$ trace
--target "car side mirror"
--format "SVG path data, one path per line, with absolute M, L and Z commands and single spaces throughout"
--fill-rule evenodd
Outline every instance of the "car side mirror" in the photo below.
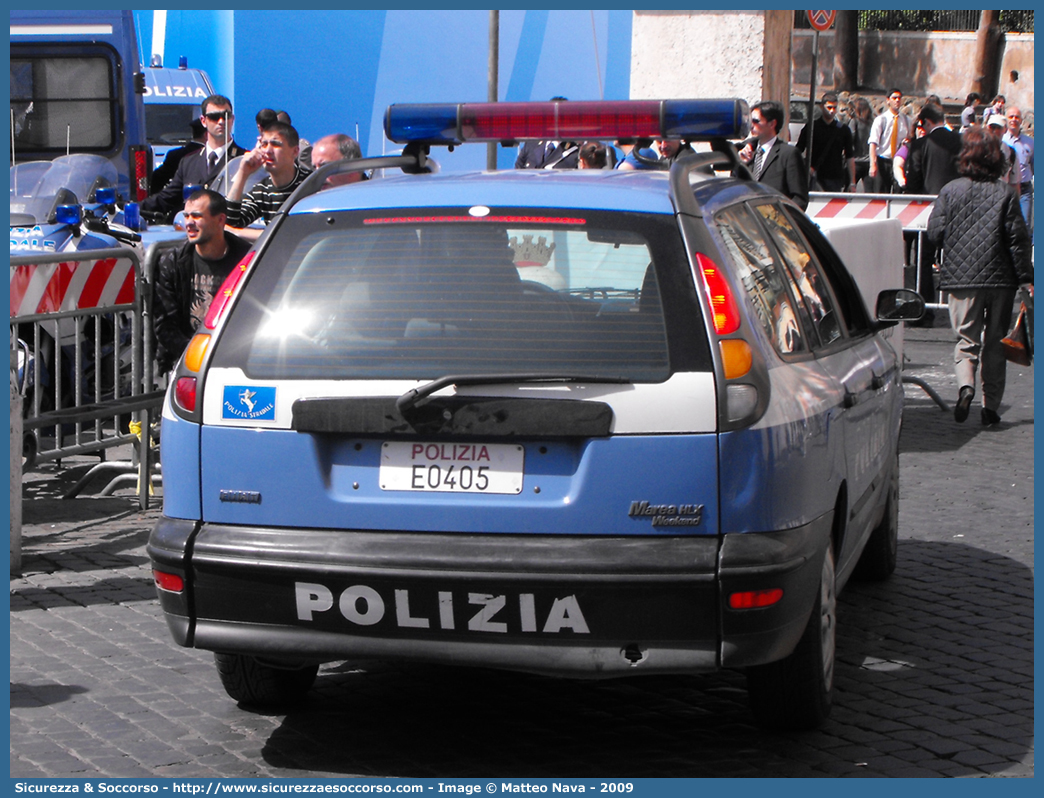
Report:
M 921 318 L 925 311 L 925 304 L 923 298 L 915 291 L 908 289 L 889 289 L 879 293 L 876 305 L 876 320 L 883 325 L 890 326 L 902 321 L 915 321 Z

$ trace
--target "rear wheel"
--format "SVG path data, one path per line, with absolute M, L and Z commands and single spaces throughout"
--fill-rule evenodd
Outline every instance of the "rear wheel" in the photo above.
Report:
M 215 653 L 215 663 L 224 688 L 230 697 L 238 702 L 258 706 L 284 705 L 298 701 L 309 691 L 317 675 L 318 665 L 314 664 L 298 668 L 290 667 L 283 668 L 263 663 L 250 656 L 237 654 Z
M 814 729 L 827 718 L 832 707 L 836 635 L 836 612 L 835 573 L 832 547 L 828 547 L 823 559 L 820 588 L 806 628 L 794 651 L 783 660 L 750 668 L 747 673 L 750 706 L 757 722 L 767 728 L 787 730 Z
M 877 581 L 886 579 L 895 571 L 897 560 L 898 532 L 899 469 L 898 456 L 896 458 L 887 490 L 886 505 L 884 515 L 878 526 L 872 531 L 855 569 L 854 574 L 858 578 Z

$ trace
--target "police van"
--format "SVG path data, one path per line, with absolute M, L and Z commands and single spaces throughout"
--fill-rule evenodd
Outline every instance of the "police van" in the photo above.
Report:
M 878 292 L 871 313 L 841 258 L 797 205 L 751 179 L 732 144 L 750 131 L 746 102 L 727 100 L 395 105 L 385 115 L 386 136 L 405 147 L 402 156 L 327 164 L 306 180 L 222 287 L 174 373 L 163 411 L 164 511 L 147 545 L 163 612 L 177 644 L 213 651 L 225 691 L 246 704 L 285 704 L 309 691 L 323 662 L 371 659 L 442 663 L 592 679 L 743 668 L 755 717 L 768 727 L 809 728 L 826 718 L 832 702 L 838 592 L 855 572 L 883 579 L 895 568 L 898 536 L 898 441 L 903 401 L 901 364 L 888 332 L 924 312 L 920 297 L 899 287 Z M 677 138 L 708 143 L 711 151 L 684 155 L 661 171 L 523 170 L 461 174 L 431 173 L 431 149 L 479 142 Z M 383 168 L 384 178 L 320 190 L 331 174 Z
M 144 70 L 145 88 L 144 98 L 147 139 L 152 150 L 154 168 L 159 166 L 170 150 L 191 142 L 190 124 L 200 118 L 202 100 L 215 93 L 209 77 L 205 71 L 188 67 L 187 58 L 181 55 L 177 69 L 162 66 L 162 56 L 153 55 L 150 66 Z
M 144 83 L 139 61 L 132 11 L 67 10 L 10 10 L 10 91 L 13 164 L 45 160 L 78 153 L 102 156 L 115 166 L 118 192 L 124 201 L 138 201 L 148 195 L 151 160 L 147 151 L 143 97 Z

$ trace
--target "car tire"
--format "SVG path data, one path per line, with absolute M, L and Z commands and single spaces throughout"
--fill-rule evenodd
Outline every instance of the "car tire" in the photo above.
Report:
M 806 730 L 816 728 L 828 717 L 832 707 L 837 611 L 834 561 L 832 547 L 828 547 L 823 558 L 819 590 L 806 628 L 794 651 L 787 657 L 776 662 L 752 667 L 747 672 L 750 707 L 757 723 L 766 728 L 780 730 Z
M 298 668 L 281 668 L 265 664 L 250 656 L 237 654 L 215 653 L 215 663 L 224 688 L 229 696 L 240 703 L 256 706 L 279 706 L 297 702 L 311 689 L 318 671 L 318 664 L 313 664 Z
M 854 576 L 860 579 L 879 581 L 886 579 L 896 570 L 898 539 L 899 469 L 898 456 L 896 458 L 887 489 L 886 505 L 884 515 L 880 523 L 871 533 L 854 571 Z

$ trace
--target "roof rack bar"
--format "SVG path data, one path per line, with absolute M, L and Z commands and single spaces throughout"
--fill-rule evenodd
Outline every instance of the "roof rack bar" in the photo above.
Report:
M 336 175 L 367 171 L 375 169 L 400 168 L 407 173 L 416 173 L 425 169 L 425 153 L 406 152 L 411 149 L 408 145 L 402 155 L 343 160 L 326 164 L 314 171 L 304 180 L 284 203 L 277 215 L 285 214 L 303 199 L 320 191 L 329 177 Z
M 718 165 L 731 166 L 734 176 L 742 180 L 752 181 L 753 177 L 748 168 L 740 160 L 735 147 L 729 140 L 722 138 L 716 138 L 709 140 L 713 151 L 682 155 L 671 165 L 669 174 L 671 198 L 678 213 L 702 218 L 703 211 L 693 191 L 689 177 L 693 171 L 702 170 Z

